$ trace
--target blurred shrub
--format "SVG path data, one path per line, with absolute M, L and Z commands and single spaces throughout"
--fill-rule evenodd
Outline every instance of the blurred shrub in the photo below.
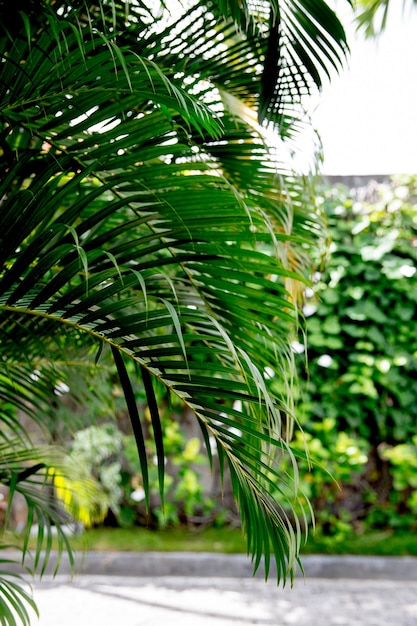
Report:
M 308 371 L 304 368 L 305 355 L 299 355 L 300 370 L 306 389 L 299 401 L 300 419 L 311 454 L 320 463 L 310 472 L 307 467 L 301 470 L 303 488 L 312 500 L 319 525 L 334 529 L 340 526 L 415 524 L 417 497 L 417 470 L 415 433 L 417 419 L 417 177 L 400 177 L 389 186 L 377 186 L 353 193 L 342 187 L 325 189 L 319 199 L 327 218 L 331 241 L 326 267 L 315 275 L 314 289 L 307 290 L 307 302 L 304 308 L 308 354 Z M 341 487 L 341 492 L 326 472 L 331 473 Z
M 211 497 L 198 471 L 198 466 L 207 466 L 207 458 L 200 453 L 200 440 L 196 437 L 188 438 L 180 425 L 170 413 L 163 414 L 164 430 L 164 444 L 166 456 L 165 479 L 165 500 L 163 506 L 160 499 L 158 473 L 155 446 L 152 438 L 147 439 L 146 444 L 149 460 L 150 502 L 148 511 L 145 505 L 145 494 L 142 484 L 142 476 L 134 435 L 125 435 L 112 423 L 105 423 L 99 426 L 92 426 L 77 432 L 69 447 L 69 459 L 84 471 L 85 475 L 94 478 L 100 489 L 100 502 L 91 503 L 91 507 L 100 505 L 101 516 L 96 516 L 95 523 L 115 524 L 126 527 L 138 524 L 162 527 L 179 525 L 180 523 L 207 524 L 223 523 L 227 516 L 221 505 Z M 79 521 L 86 523 L 87 518 L 85 513 L 82 518 L 78 515 Z
M 123 493 L 121 486 L 121 459 L 123 440 L 123 436 L 114 423 L 106 423 L 98 426 L 92 426 L 76 432 L 69 448 L 68 460 L 77 467 L 87 476 L 93 478 L 99 489 L 99 494 L 94 498 L 98 501 L 89 503 L 102 511 L 96 519 L 92 518 L 94 522 L 104 521 L 110 510 L 117 516 L 120 512 L 120 505 Z M 83 511 L 88 503 L 76 515 L 86 526 L 90 525 L 88 518 Z M 61 490 L 57 486 L 58 498 Z
M 136 521 L 140 523 L 154 524 L 160 528 L 177 525 L 181 523 L 202 524 L 211 524 L 220 523 L 225 516 L 224 508 L 210 496 L 210 491 L 201 476 L 209 474 L 207 457 L 200 453 L 201 444 L 198 437 L 190 437 L 179 421 L 182 416 L 175 416 L 170 408 L 161 413 L 162 417 L 166 460 L 165 469 L 165 496 L 163 506 L 160 499 L 158 473 L 155 445 L 153 438 L 147 439 L 146 444 L 150 461 L 149 465 L 150 497 L 150 517 L 146 517 L 146 510 L 144 500 L 144 491 L 141 485 L 141 471 L 135 442 L 133 436 L 128 436 L 125 440 L 124 452 L 131 474 L 126 493 L 126 502 L 136 509 Z M 201 466 L 202 472 L 198 471 Z

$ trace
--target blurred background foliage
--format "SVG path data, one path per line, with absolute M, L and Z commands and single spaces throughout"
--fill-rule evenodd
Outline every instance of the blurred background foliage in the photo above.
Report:
M 316 273 L 314 287 L 307 291 L 307 301 L 304 307 L 307 355 L 299 348 L 300 376 L 305 381 L 299 401 L 299 415 L 304 434 L 297 434 L 297 444 L 302 450 L 306 439 L 312 458 L 320 462 L 301 472 L 305 494 L 311 498 L 320 533 L 338 535 L 375 529 L 394 528 L 416 528 L 416 446 L 415 427 L 417 419 L 417 318 L 416 314 L 417 296 L 417 178 L 403 175 L 385 186 L 374 183 L 354 192 L 340 186 L 323 189 L 318 198 L 327 217 L 330 241 L 327 261 L 322 271 Z

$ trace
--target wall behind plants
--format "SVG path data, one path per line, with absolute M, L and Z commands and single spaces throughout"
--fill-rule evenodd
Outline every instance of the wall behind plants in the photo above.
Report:
M 302 473 L 302 484 L 313 505 L 322 532 L 343 533 L 370 527 L 416 526 L 417 504 L 417 177 L 404 176 L 392 180 L 391 184 L 370 183 L 366 188 L 351 191 L 339 185 L 323 189 L 318 200 L 327 216 L 331 242 L 324 272 L 316 272 L 314 288 L 307 291 L 307 302 L 304 308 L 308 353 L 308 369 L 305 368 L 305 354 L 299 354 L 300 375 L 305 384 L 299 403 L 300 419 L 311 454 L 319 463 L 310 471 L 306 463 Z M 305 443 L 300 433 L 295 444 L 302 450 Z M 329 471 L 340 485 L 329 477 Z

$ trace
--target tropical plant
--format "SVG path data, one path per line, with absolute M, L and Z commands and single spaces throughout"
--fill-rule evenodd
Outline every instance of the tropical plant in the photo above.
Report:
M 367 37 L 374 37 L 380 34 L 386 29 L 390 14 L 389 10 L 393 3 L 388 0 L 356 0 L 354 5 L 357 12 L 356 20 L 358 25 L 358 28 L 364 31 Z M 403 10 L 417 4 L 416 0 L 403 0 L 402 6 Z
M 296 463 L 292 463 L 292 477 L 280 473 L 279 460 L 285 454 L 293 459 L 288 440 L 291 432 L 293 355 L 290 345 L 296 330 L 296 299 L 309 275 L 309 248 L 321 233 L 320 222 L 303 181 L 293 175 L 283 150 L 269 139 L 274 128 L 282 141 L 296 138 L 303 121 L 302 97 L 321 84 L 324 76 L 340 66 L 347 49 L 343 27 L 324 1 L 239 2 L 235 0 L 181 3 L 105 2 L 18 1 L 0 4 L 0 134 L 1 260 L 0 289 L 2 374 L 0 379 L 2 439 L 17 438 L 21 447 L 21 469 L 6 465 L 1 479 L 13 490 L 41 472 L 47 480 L 55 466 L 46 459 L 27 465 L 33 446 L 19 416 L 22 412 L 50 433 L 56 433 L 55 408 L 65 387 L 84 395 L 71 384 L 68 371 L 88 372 L 113 356 L 126 400 L 139 453 L 145 496 L 149 498 L 149 473 L 143 431 L 134 394 L 135 379 L 140 376 L 146 392 L 158 462 L 159 486 L 163 503 L 164 463 L 163 434 L 153 384 L 157 380 L 194 412 L 202 431 L 210 463 L 215 451 L 222 469 L 227 465 L 256 569 L 264 556 L 266 575 L 273 551 L 279 579 L 293 574 L 302 535 L 270 495 L 271 486 L 297 482 Z M 37 490 L 38 548 L 50 540 L 50 533 L 43 534 L 44 510 Z M 13 594 L 2 588 L 7 605 L 20 606 Z M 3 612 L 2 623 L 14 624 L 11 613 Z M 280 380 L 280 393 L 273 392 L 269 381 Z M 32 495 L 27 496 L 30 512 L 33 508 Z

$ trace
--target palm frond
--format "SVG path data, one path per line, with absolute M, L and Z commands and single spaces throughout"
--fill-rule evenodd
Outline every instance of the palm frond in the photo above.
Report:
M 389 9 L 394 5 L 388 0 L 357 0 L 354 5 L 355 11 L 355 19 L 358 29 L 364 32 L 366 37 L 377 37 L 386 29 L 390 14 Z M 417 4 L 416 0 L 403 0 L 402 7 L 404 13 L 407 6 L 410 10 L 411 6 Z
M 58 464 L 58 453 L 51 449 L 37 449 L 33 447 L 22 448 L 19 441 L 9 439 L 0 445 L 0 470 L 1 482 L 9 488 L 9 505 L 10 507 L 16 492 L 23 496 L 27 506 L 27 521 L 23 537 L 22 560 L 24 561 L 28 554 L 28 546 L 32 528 L 36 521 L 38 529 L 36 547 L 31 566 L 35 572 L 39 568 L 43 572 L 50 557 L 52 545 L 52 523 L 56 526 L 58 533 L 58 560 L 56 566 L 58 568 L 61 555 L 64 547 L 73 564 L 73 555 L 68 538 L 62 528 L 65 518 L 62 513 L 51 499 L 51 489 L 52 485 L 49 467 Z
M 38 611 L 30 590 L 23 576 L 27 572 L 20 573 L 11 571 L 11 567 L 19 567 L 18 563 L 9 558 L 1 556 L 0 559 L 0 620 L 2 625 L 7 626 L 30 626 L 32 614 L 39 616 Z M 14 547 L 6 544 L 0 544 L 0 550 Z
M 176 73 L 183 71 L 188 81 L 192 76 L 197 83 L 202 79 L 210 80 L 214 85 L 241 99 L 246 105 L 257 111 L 259 122 L 268 121 L 273 123 L 284 137 L 292 133 L 296 125 L 301 123 L 304 113 L 302 104 L 304 97 L 322 86 L 323 80 L 342 67 L 348 53 L 348 48 L 344 28 L 335 13 L 324 0 L 282 0 L 237 2 L 233 0 L 211 2 L 209 12 L 206 2 L 193 1 L 187 13 L 173 21 L 169 29 L 154 34 L 142 43 L 166 67 L 174 67 Z M 206 32 L 211 32 L 210 40 L 205 42 L 205 47 L 201 51 L 201 42 Z
M 16 494 L 25 500 L 27 511 L 27 518 L 22 539 L 22 562 L 29 564 L 33 574 L 38 570 L 43 573 L 50 558 L 52 546 L 52 540 L 55 529 L 58 541 L 58 552 L 55 572 L 57 571 L 63 550 L 68 554 L 72 565 L 74 560 L 70 542 L 65 527 L 70 519 L 68 514 L 88 525 L 102 520 L 106 504 L 105 499 L 96 482 L 87 474 L 82 466 L 76 463 L 59 448 L 55 446 L 22 446 L 21 440 L 9 438 L 0 443 L 0 481 L 8 490 L 8 507 L 3 531 L 7 529 L 9 512 Z M 36 545 L 33 553 L 29 549 L 30 536 L 36 531 Z
M 297 306 L 288 284 L 306 282 L 306 252 L 318 237 L 314 207 L 305 206 L 302 183 L 274 160 L 265 135 L 231 100 L 256 108 L 263 78 L 259 66 L 267 46 L 262 18 L 269 2 L 255 13 L 255 3 L 243 3 L 244 19 L 239 21 L 236 2 L 232 21 L 217 18 L 227 3 L 213 3 L 213 12 L 205 12 L 205 3 L 196 3 L 174 23 L 159 18 L 150 27 L 142 2 L 131 6 L 130 26 L 120 27 L 126 16 L 121 3 L 68 6 L 47 3 L 17 22 L 6 21 L 0 41 L 0 198 L 0 264 L 0 331 L 5 339 L 0 389 L 4 402 L 28 411 L 42 422 L 42 409 L 61 369 L 56 357 L 59 352 L 91 367 L 104 344 L 114 356 L 137 440 L 145 487 L 147 467 L 140 416 L 134 401 L 128 361 L 134 362 L 142 376 L 150 409 L 163 490 L 163 433 L 153 391 L 156 380 L 194 412 L 203 432 L 209 456 L 213 437 L 223 472 L 228 465 L 256 567 L 264 554 L 268 572 L 271 540 L 280 579 L 294 570 L 302 532 L 268 495 L 272 484 L 287 483 L 296 500 L 297 468 L 288 443 L 293 423 L 291 388 L 294 367 L 291 340 L 296 328 Z M 322 2 L 296 4 L 286 22 L 292 33 L 307 32 L 296 46 L 298 74 L 279 84 L 290 94 L 293 79 L 304 83 L 318 63 L 320 71 L 337 62 L 342 34 Z M 9 483 L 25 494 L 46 530 L 47 555 L 50 546 L 48 515 L 55 512 L 40 498 L 37 479 L 20 481 L 12 473 Z M 267 118 L 283 124 L 281 87 L 276 86 L 273 97 L 262 96 Z M 311 44 L 313 22 L 329 22 L 329 29 Z M 291 457 L 294 475 L 289 477 L 279 471 L 283 454 Z M 5 407 L 3 417 L 11 431 L 18 430 L 18 421 Z M 312 56 L 312 68 L 307 67 L 306 53 Z M 214 40 L 201 37 L 213 31 Z

